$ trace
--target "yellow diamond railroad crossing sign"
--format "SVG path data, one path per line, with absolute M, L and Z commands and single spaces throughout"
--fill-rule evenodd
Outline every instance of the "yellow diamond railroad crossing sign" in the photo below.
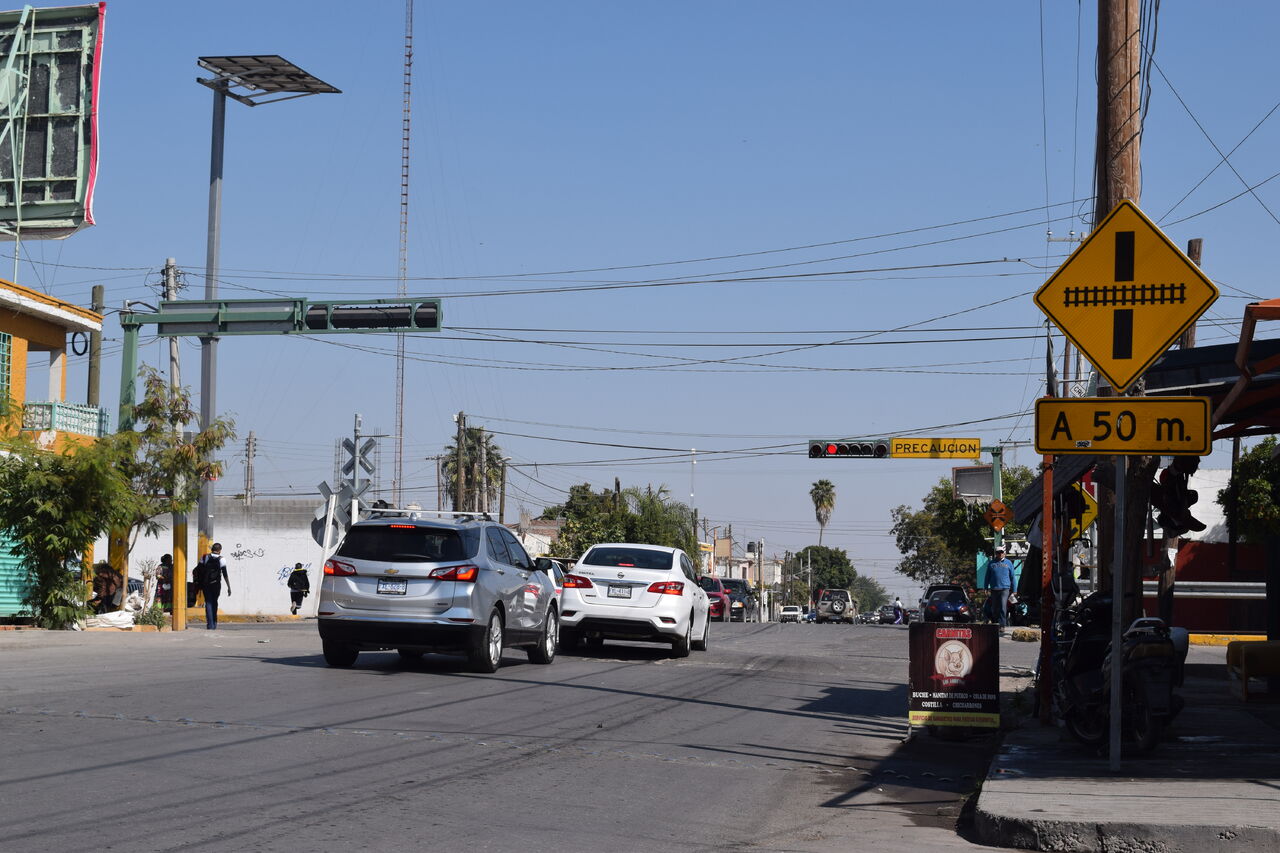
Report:
M 1219 295 L 1216 287 L 1131 201 L 1122 200 L 1034 296 L 1036 304 L 1094 365 L 1118 392 L 1125 390 L 1149 368 Z

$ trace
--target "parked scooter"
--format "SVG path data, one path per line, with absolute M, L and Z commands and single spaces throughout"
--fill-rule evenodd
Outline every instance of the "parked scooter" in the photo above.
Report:
M 1111 596 L 1097 591 L 1063 613 L 1055 634 L 1054 692 L 1057 708 L 1070 735 L 1089 746 L 1103 746 L 1109 735 L 1111 676 Z M 1122 736 L 1140 752 L 1150 751 L 1158 743 L 1162 729 L 1174 719 L 1184 704 L 1173 688 L 1181 684 L 1188 639 L 1185 629 L 1171 629 L 1160 619 L 1141 616 L 1122 635 Z

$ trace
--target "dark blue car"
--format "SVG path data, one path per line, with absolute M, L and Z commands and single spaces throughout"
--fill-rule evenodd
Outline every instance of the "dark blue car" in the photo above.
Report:
M 923 614 L 923 622 L 973 622 L 973 608 L 963 587 L 956 584 L 935 584 L 929 588 L 924 599 Z

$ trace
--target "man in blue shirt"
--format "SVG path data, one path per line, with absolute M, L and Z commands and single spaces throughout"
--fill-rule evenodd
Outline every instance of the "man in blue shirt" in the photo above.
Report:
M 986 577 L 986 588 L 991 591 L 988 606 L 993 611 L 988 615 L 999 624 L 1002 632 L 1007 627 L 1007 607 L 1014 580 L 1014 567 L 1011 561 L 1005 558 L 1005 548 L 1001 545 L 997 545 L 994 550 L 994 556 L 988 563 Z

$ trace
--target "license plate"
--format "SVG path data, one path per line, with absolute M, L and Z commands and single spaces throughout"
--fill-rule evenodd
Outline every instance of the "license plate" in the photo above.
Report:
M 607 597 L 615 598 L 631 598 L 631 586 L 622 586 L 612 585 L 608 587 Z
M 949 615 L 943 617 L 944 622 L 945 621 L 954 621 L 954 617 Z
M 377 585 L 377 594 L 402 595 L 407 594 L 407 580 L 379 578 Z

